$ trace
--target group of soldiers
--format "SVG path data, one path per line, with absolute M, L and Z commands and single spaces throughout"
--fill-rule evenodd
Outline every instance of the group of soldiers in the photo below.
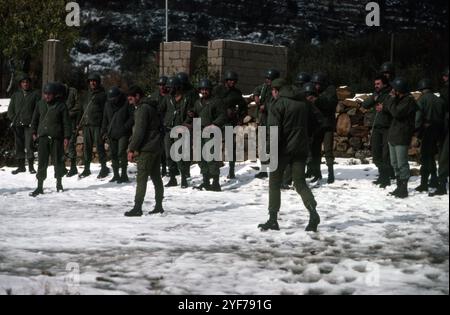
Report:
M 32 88 L 29 76 L 20 77 L 20 89 L 12 97 L 8 112 L 15 135 L 16 155 L 19 166 L 12 174 L 26 173 L 25 162 L 28 158 L 29 173 L 35 174 L 33 144 L 38 141 L 38 188 L 29 195 L 35 197 L 44 193 L 43 184 L 46 179 L 50 156 L 54 166 L 58 192 L 63 191 L 62 176 L 77 176 L 81 179 L 91 175 L 90 165 L 93 159 L 93 149 L 95 145 L 101 167 L 98 178 L 102 179 L 110 175 L 104 143 L 109 144 L 113 173 L 111 182 L 128 183 L 127 162 L 137 162 L 137 182 L 134 208 L 124 214 L 129 217 L 141 216 L 149 176 L 155 188 L 155 208 L 150 214 L 163 213 L 164 187 L 162 177 L 169 176 L 166 188 L 178 186 L 177 175 L 181 178 L 181 188 L 189 188 L 191 161 L 173 161 L 170 152 L 176 140 L 170 137 L 172 129 L 182 127 L 192 130 L 194 118 L 200 118 L 202 129 L 214 126 L 223 129 L 227 126 L 241 126 L 248 115 L 249 101 L 255 101 L 257 108 L 256 121 L 262 126 L 279 128 L 278 148 L 279 161 L 277 170 L 266 171 L 264 161 L 256 178 L 263 179 L 269 177 L 269 220 L 258 227 L 263 230 L 279 230 L 277 219 L 281 201 L 281 190 L 290 188 L 292 184 L 302 199 L 311 216 L 306 231 L 316 231 L 321 219 L 316 211 L 317 203 L 305 179 L 312 178 L 312 183 L 322 180 L 321 161 L 324 154 L 328 171 L 328 184 L 335 182 L 333 152 L 337 98 L 336 87 L 331 84 L 326 74 L 320 72 L 310 75 L 304 72 L 299 73 L 293 85 L 287 83 L 276 68 L 266 71 L 264 83 L 256 88 L 252 100 L 246 100 L 237 86 L 239 78 L 236 72 L 227 71 L 221 84 L 215 87 L 209 78 L 201 79 L 194 88 L 185 72 L 169 78 L 162 75 L 157 82 L 158 90 L 148 96 L 139 86 L 132 86 L 125 92 L 118 87 L 113 87 L 107 91 L 102 87 L 100 75 L 93 73 L 88 76 L 88 92 L 85 97 L 79 98 L 76 90 L 61 83 L 49 83 L 43 88 L 43 99 Z M 424 193 L 431 186 L 437 189 L 431 196 L 447 194 L 446 183 L 448 175 L 448 68 L 443 76 L 444 86 L 438 98 L 434 93 L 430 79 L 419 82 L 420 98 L 416 103 L 404 78 L 396 77 L 393 63 L 384 63 L 375 79 L 375 93 L 361 105 L 376 112 L 371 136 L 374 162 L 379 169 L 379 179 L 374 183 L 385 189 L 393 179 L 397 179 L 397 188 L 391 194 L 399 198 L 407 198 L 409 177 L 408 148 L 415 133 L 422 141 L 421 160 L 421 185 L 416 189 Z M 223 162 L 201 160 L 200 165 L 203 182 L 196 189 L 217 192 L 221 191 L 220 172 Z M 76 144 L 80 130 L 84 139 L 84 171 L 78 175 Z M 229 164 L 229 179 L 236 179 L 234 158 Z M 436 164 L 436 154 L 440 154 L 439 175 Z M 70 170 L 65 169 L 65 158 L 70 160 Z M 203 146 L 208 140 L 202 139 Z

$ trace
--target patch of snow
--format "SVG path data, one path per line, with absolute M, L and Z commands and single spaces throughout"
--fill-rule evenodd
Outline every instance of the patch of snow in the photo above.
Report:
M 125 218 L 122 213 L 131 209 L 135 191 L 135 165 L 130 166 L 132 184 L 121 185 L 95 179 L 100 169 L 96 164 L 92 166 L 93 175 L 83 180 L 63 178 L 65 193 L 56 193 L 53 169 L 49 167 L 49 178 L 45 183 L 45 195 L 35 198 L 27 196 L 36 186 L 36 178 L 28 174 L 13 176 L 9 167 L 0 170 L 0 294 L 273 294 L 449 294 L 449 196 L 432 198 L 414 191 L 419 182 L 417 176 L 411 179 L 409 199 L 401 200 L 388 196 L 390 189 L 382 190 L 371 184 L 377 173 L 375 165 L 361 165 L 352 160 L 338 159 L 335 168 L 337 183 L 313 188 L 322 222 L 317 235 L 303 232 L 309 218 L 300 198 L 294 190 L 282 192 L 281 231 L 259 232 L 257 225 L 267 220 L 268 181 L 254 179 L 256 163 L 237 163 L 237 180 L 227 181 L 227 167 L 222 168 L 223 193 L 204 192 L 187 189 L 173 188 L 165 190 L 165 215 L 137 218 Z M 152 210 L 154 192 L 150 181 L 144 210 Z M 198 185 L 201 180 L 199 167 L 192 166 L 192 185 Z M 79 266 L 79 274 L 73 274 L 69 266 Z
M 10 99 L 0 99 L 0 114 L 3 113 L 7 112 L 8 110 L 9 105 L 10 101 Z

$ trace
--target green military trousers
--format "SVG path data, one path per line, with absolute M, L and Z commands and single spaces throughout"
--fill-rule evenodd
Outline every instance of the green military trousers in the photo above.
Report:
M 281 188 L 283 181 L 283 176 L 288 165 L 291 165 L 292 173 L 292 177 L 296 191 L 301 197 L 305 207 L 309 208 L 312 206 L 316 207 L 317 204 L 313 195 L 305 179 L 305 169 L 307 157 L 297 158 L 286 156 L 280 156 L 279 164 L 277 169 L 269 174 L 269 213 L 278 213 L 281 205 Z
M 155 191 L 155 200 L 156 204 L 161 204 L 163 200 L 164 196 L 164 189 L 163 182 L 161 176 L 160 167 L 161 153 L 141 152 L 137 158 L 137 177 L 136 179 L 137 183 L 135 199 L 135 206 L 142 206 L 146 195 L 148 178 L 150 177 L 153 183 Z

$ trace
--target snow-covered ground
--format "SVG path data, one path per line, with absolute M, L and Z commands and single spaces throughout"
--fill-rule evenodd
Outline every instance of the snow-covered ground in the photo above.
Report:
M 267 220 L 268 181 L 254 179 L 253 163 L 238 165 L 238 181 L 227 182 L 222 176 L 224 193 L 202 192 L 176 188 L 166 190 L 165 215 L 153 217 L 125 218 L 122 213 L 132 208 L 135 184 L 119 185 L 97 180 L 96 176 L 80 181 L 76 178 L 64 179 L 66 193 L 55 193 L 55 181 L 51 178 L 45 184 L 45 195 L 34 199 L 27 196 L 35 187 L 35 179 L 29 173 L 13 177 L 8 168 L 0 169 L 0 294 L 449 294 L 449 197 L 432 198 L 412 191 L 419 179 L 413 177 L 410 189 L 412 196 L 404 201 L 387 196 L 389 191 L 375 188 L 371 183 L 377 173 L 373 165 L 352 165 L 354 160 L 338 160 L 336 184 L 313 188 L 323 221 L 318 234 L 306 234 L 307 212 L 295 191 L 284 192 L 280 221 L 281 231 L 259 232 L 257 225 Z M 153 187 L 150 183 L 145 210 L 152 210 Z M 198 167 L 193 167 L 193 182 L 197 184 L 200 180 Z M 50 167 L 49 178 L 54 173 Z M 222 168 L 223 176 L 228 169 Z
M 0 99 L 0 114 L 3 113 L 7 112 L 8 110 L 9 105 L 10 101 L 10 99 Z

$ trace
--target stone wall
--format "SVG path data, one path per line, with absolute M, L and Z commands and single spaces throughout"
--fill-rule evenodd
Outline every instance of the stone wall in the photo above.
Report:
M 208 43 L 208 59 L 209 73 L 215 78 L 222 82 L 224 73 L 228 70 L 236 71 L 239 74 L 240 80 L 238 85 L 244 94 L 251 94 L 255 87 L 263 83 L 266 70 L 270 68 L 275 68 L 281 71 L 282 78 L 286 76 L 287 72 L 288 52 L 287 47 L 283 46 L 275 46 L 258 44 L 228 40 L 215 40 Z
M 160 44 L 160 61 L 159 63 L 160 75 L 165 75 L 170 76 L 180 72 L 185 72 L 192 75 L 197 60 L 202 56 L 207 54 L 207 47 L 198 46 L 188 41 L 180 41 L 178 42 L 165 42 Z

